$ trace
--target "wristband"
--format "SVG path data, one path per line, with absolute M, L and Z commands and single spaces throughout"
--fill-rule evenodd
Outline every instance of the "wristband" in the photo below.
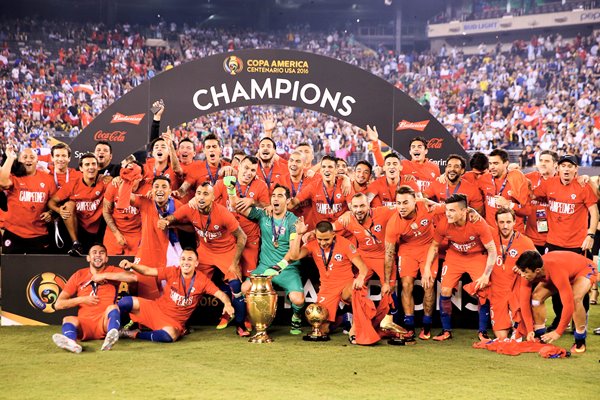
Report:
M 589 233 L 586 235 L 593 239 L 595 239 L 595 234 L 591 233 Z
M 296 232 L 294 232 L 290 234 L 290 241 L 291 241 L 297 238 L 297 236 L 298 236 Z
M 282 269 L 286 268 L 289 264 L 287 260 L 283 259 L 276 264 L 276 265 Z

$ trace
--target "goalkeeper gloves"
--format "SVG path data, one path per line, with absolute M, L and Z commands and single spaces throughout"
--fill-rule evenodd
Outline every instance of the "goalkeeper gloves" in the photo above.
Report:
M 273 276 L 278 275 L 282 271 L 288 266 L 288 262 L 284 259 L 280 261 L 275 265 L 269 268 L 264 271 L 263 275 L 269 276 Z
M 223 182 L 227 189 L 227 194 L 230 196 L 234 196 L 236 193 L 235 189 L 236 177 L 234 176 L 227 176 L 223 178 Z

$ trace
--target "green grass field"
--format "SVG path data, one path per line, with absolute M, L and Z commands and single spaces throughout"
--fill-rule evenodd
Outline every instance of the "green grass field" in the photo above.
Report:
M 50 337 L 60 327 L 0 327 L 0 398 L 5 399 L 176 399 L 232 398 L 261 399 L 389 399 L 403 397 L 414 399 L 593 399 L 600 391 L 600 336 L 589 335 L 587 353 L 566 359 L 544 359 L 535 353 L 512 357 L 470 348 L 476 332 L 456 329 L 453 341 L 439 343 L 418 341 L 416 346 L 390 346 L 384 341 L 373 347 L 350 346 L 342 333 L 335 333 L 329 343 L 308 343 L 288 334 L 286 327 L 274 327 L 270 331 L 276 342 L 269 344 L 252 344 L 236 336 L 232 327 L 217 332 L 213 327 L 198 327 L 195 332 L 175 344 L 159 344 L 123 339 L 110 352 L 100 352 L 101 341 L 85 342 L 83 353 L 76 355 L 56 348 Z M 600 306 L 592 306 L 590 324 L 592 328 L 600 325 Z M 557 344 L 569 349 L 573 337 L 567 333 Z

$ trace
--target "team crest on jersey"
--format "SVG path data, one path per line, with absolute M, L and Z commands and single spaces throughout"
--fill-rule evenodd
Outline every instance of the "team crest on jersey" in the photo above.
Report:
M 518 251 L 516 249 L 513 249 L 509 250 L 509 255 L 513 258 L 514 258 L 518 255 Z
M 574 200 L 576 198 L 576 194 L 571 194 L 571 198 Z
M 336 193 L 336 198 L 339 199 L 341 198 L 341 194 L 339 192 L 337 195 Z
M 420 221 L 420 225 L 423 226 L 427 226 L 429 221 L 427 219 L 423 219 Z
M 46 187 L 45 186 L 45 185 L 42 181 L 40 184 L 41 189 L 42 188 Z
M 335 254 L 334 257 L 335 260 L 339 262 L 341 262 L 343 257 L 341 254 Z
M 96 196 L 99 196 L 101 192 L 99 191 L 97 191 L 95 192 Z
M 215 225 L 213 226 L 214 230 L 218 230 L 219 229 L 219 225 Z
M 436 173 L 432 172 L 431 173 L 432 178 L 435 178 L 435 174 Z
M 510 190 L 508 190 L 507 193 L 508 196 L 512 196 L 512 191 Z
M 475 239 L 475 237 L 474 236 L 470 236 L 469 239 L 470 241 L 471 239 L 471 241 Z
M 254 192 L 250 192 L 249 195 L 249 197 L 254 197 L 255 193 Z
M 374 231 L 379 232 L 381 231 L 382 227 L 382 226 L 378 224 L 379 225 L 375 225 L 374 227 Z

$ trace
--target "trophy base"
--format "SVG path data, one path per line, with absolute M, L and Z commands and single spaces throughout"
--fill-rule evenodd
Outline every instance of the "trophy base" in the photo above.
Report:
M 331 340 L 330 339 L 329 335 L 325 334 L 326 335 L 314 335 L 308 334 L 302 337 L 304 341 L 323 342 Z
M 274 341 L 271 337 L 270 338 L 266 332 L 258 332 L 248 340 L 251 343 L 270 343 Z
M 388 340 L 388 344 L 390 345 L 403 346 L 407 345 L 407 346 L 416 344 L 416 341 L 413 339 L 407 339 L 400 337 L 396 338 L 392 338 Z

